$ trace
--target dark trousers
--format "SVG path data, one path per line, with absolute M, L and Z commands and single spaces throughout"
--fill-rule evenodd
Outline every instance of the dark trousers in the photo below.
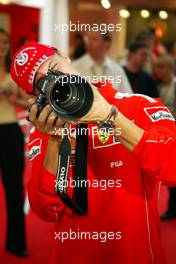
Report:
M 24 157 L 24 139 L 22 131 L 17 123 L 12 123 L 10 124 L 0 124 L 0 166 L 2 178 L 2 183 L 4 188 L 6 200 L 7 212 L 7 227 L 6 248 L 9 249 L 21 250 L 25 250 L 26 246 L 24 217 L 23 208 L 24 201 L 23 194 L 23 179 Z

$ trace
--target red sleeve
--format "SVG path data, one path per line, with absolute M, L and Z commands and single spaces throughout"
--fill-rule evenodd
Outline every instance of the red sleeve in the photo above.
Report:
M 145 130 L 144 134 L 138 145 L 136 147 L 133 152 L 137 158 L 145 174 L 149 176 L 154 177 L 165 184 L 170 185 L 176 185 L 176 130 L 175 121 L 173 117 L 167 108 L 160 101 L 150 102 L 146 99 L 143 99 L 141 105 L 138 110 L 140 113 L 138 117 L 137 125 Z
M 69 214 L 70 210 L 67 208 L 65 206 L 60 199 L 56 194 L 54 190 L 55 184 L 55 176 L 45 169 L 44 165 L 43 165 L 47 147 L 48 140 L 48 136 L 41 133 L 33 128 L 31 132 L 28 147 L 29 158 L 32 164 L 32 175 L 29 181 L 28 185 L 28 189 L 29 201 L 32 208 L 37 215 L 42 219 L 46 221 L 58 221 L 64 212 Z

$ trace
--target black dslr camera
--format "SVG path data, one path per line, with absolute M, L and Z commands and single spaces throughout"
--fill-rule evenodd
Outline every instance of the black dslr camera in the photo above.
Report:
M 82 76 L 65 74 L 61 72 L 49 70 L 45 76 L 40 78 L 37 83 L 37 87 L 40 92 L 37 98 L 36 103 L 39 109 L 39 113 L 43 109 L 46 104 L 49 104 L 55 113 L 59 116 L 73 121 L 78 119 L 82 117 L 88 113 L 92 105 L 93 101 L 93 92 L 91 86 L 84 78 L 80 77 Z
M 74 121 L 82 117 L 88 113 L 93 103 L 93 92 L 89 83 L 83 78 L 79 76 L 66 74 L 54 71 L 48 71 L 47 74 L 42 77 L 38 80 L 36 85 L 39 91 L 39 94 L 36 101 L 40 112 L 46 104 L 49 104 L 55 113 L 60 117 Z M 71 153 L 71 144 L 67 134 L 65 135 L 59 148 L 59 159 L 56 177 L 56 183 L 55 190 L 56 192 L 63 202 L 77 214 L 82 215 L 87 213 L 88 208 L 87 187 L 76 187 L 74 188 L 72 197 L 67 194 L 67 187 L 61 185 L 68 180 L 68 175 Z M 74 178 L 76 182 L 80 180 L 86 181 L 87 177 L 87 149 L 88 139 L 87 135 L 81 134 L 77 131 L 82 127 L 86 129 L 87 125 L 79 124 L 76 127 L 77 137 L 76 135 L 75 160 Z

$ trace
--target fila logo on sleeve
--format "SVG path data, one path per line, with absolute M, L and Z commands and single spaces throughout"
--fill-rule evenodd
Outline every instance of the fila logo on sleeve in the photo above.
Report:
M 41 151 L 42 139 L 40 138 L 38 138 L 34 140 L 28 144 L 28 156 L 30 160 L 31 161 L 41 153 Z
M 162 120 L 170 120 L 175 121 L 175 120 L 171 113 L 170 113 L 168 108 L 167 107 L 163 107 L 157 106 L 159 107 L 152 107 L 144 108 L 145 113 L 146 113 L 151 120 L 152 122 L 156 122 Z

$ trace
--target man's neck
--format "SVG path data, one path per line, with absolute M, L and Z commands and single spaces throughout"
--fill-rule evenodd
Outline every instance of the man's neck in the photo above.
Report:
M 102 66 L 102 64 L 103 64 L 105 60 L 105 56 L 103 57 L 97 57 L 95 58 L 94 56 L 94 58 L 90 55 L 93 60 L 95 63 L 96 64 L 100 66 Z
M 132 63 L 131 62 L 127 62 L 129 63 L 126 65 L 127 70 L 131 72 L 131 73 L 135 73 L 134 74 L 139 72 L 140 70 L 140 68 Z

